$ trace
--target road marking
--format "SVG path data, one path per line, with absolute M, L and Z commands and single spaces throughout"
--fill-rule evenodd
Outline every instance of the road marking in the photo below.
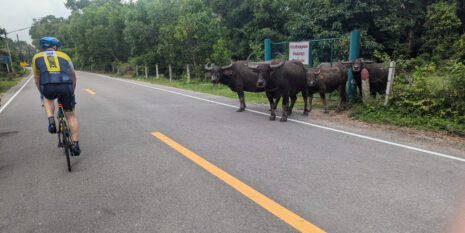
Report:
M 93 95 L 97 94 L 96 93 L 89 89 L 85 89 L 86 91 Z
M 32 77 L 32 73 L 31 71 L 30 77 L 28 79 L 20 89 L 0 108 L 0 114 L 10 103 L 24 88 L 29 82 L 32 79 L 33 75 Z
M 306 125 L 335 132 L 365 139 L 403 148 L 425 153 L 433 155 L 440 157 L 454 160 L 462 162 L 465 162 L 465 158 L 462 158 L 442 153 L 432 151 L 402 144 L 388 141 L 386 140 L 375 138 L 354 133 L 346 131 L 336 129 L 320 125 L 310 123 L 292 119 L 288 117 L 288 121 Z M 91 74 L 118 81 L 123 82 L 129 83 L 140 86 L 145 87 L 178 95 L 207 102 L 216 104 L 232 108 L 237 109 L 237 106 L 235 106 L 223 103 L 202 98 L 185 94 L 156 87 L 121 79 L 110 77 L 103 75 L 92 73 Z M 249 109 L 244 110 L 247 111 L 267 116 L 270 114 L 268 113 L 261 112 Z M 281 118 L 278 115 L 277 118 Z
M 212 164 L 198 155 L 179 144 L 166 136 L 159 132 L 153 132 L 152 135 L 156 137 L 189 159 L 209 172 L 235 189 L 253 201 L 279 218 L 301 232 L 322 233 L 326 232 L 297 215 L 267 197 L 246 184 L 242 182 L 223 170 Z

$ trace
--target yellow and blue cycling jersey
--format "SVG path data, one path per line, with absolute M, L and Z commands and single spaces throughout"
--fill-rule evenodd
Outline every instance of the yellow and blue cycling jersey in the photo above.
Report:
M 51 84 L 56 84 L 73 83 L 69 73 L 74 72 L 74 69 L 70 57 L 66 54 L 60 51 L 44 51 L 35 55 L 32 60 L 32 65 L 35 78 L 36 77 L 40 77 L 40 85 Z

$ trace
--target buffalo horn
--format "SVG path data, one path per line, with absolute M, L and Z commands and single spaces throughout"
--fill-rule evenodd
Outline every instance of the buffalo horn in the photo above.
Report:
M 212 66 L 209 67 L 209 66 L 211 63 L 212 62 L 207 62 L 209 63 L 205 64 L 204 68 L 206 69 L 204 70 L 208 70 L 211 71 L 212 70 Z
M 321 72 L 321 70 L 319 68 L 317 72 L 314 72 L 315 75 L 319 75 Z
M 350 64 L 353 62 L 342 60 L 341 63 L 344 64 Z
M 362 59 L 363 64 L 364 63 L 369 63 L 367 64 L 373 63 L 373 61 L 367 60 Z
M 226 66 L 220 67 L 224 70 L 229 69 L 232 67 L 233 63 L 233 62 L 234 61 L 230 60 L 230 64 Z
M 280 53 L 277 54 L 282 57 L 282 59 L 280 63 L 273 65 L 270 64 L 270 68 L 273 69 L 279 68 L 280 67 L 284 65 L 285 61 L 285 57 Z
M 250 64 L 250 59 L 253 54 L 252 52 L 247 58 L 247 64 L 248 68 L 254 70 L 258 68 L 258 65 L 254 65 Z

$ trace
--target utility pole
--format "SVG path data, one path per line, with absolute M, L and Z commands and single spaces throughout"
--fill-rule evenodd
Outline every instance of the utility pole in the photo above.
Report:
M 12 31 L 7 33 L 6 31 L 6 27 L 4 30 L 5 40 L 9 56 L 10 60 L 10 64 L 12 69 L 13 74 L 15 74 L 14 68 L 13 66 L 11 53 L 9 47 L 8 41 L 7 34 L 14 32 L 16 32 L 24 30 L 31 28 L 32 27 L 27 27 L 25 28 L 24 28 Z M 17 34 L 17 36 L 19 42 L 19 38 Z
M 5 40 L 9 56 L 10 60 L 10 63 L 13 74 L 15 74 L 14 67 L 13 68 L 11 53 L 9 48 L 7 34 L 5 30 L 4 34 L 5 36 Z

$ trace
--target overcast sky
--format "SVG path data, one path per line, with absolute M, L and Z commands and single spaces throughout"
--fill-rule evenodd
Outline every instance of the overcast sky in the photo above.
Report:
M 0 28 L 6 28 L 7 32 L 32 26 L 33 18 L 40 18 L 49 15 L 53 15 L 57 17 L 62 17 L 67 18 L 70 14 L 70 10 L 66 9 L 64 4 L 67 0 L 0 0 Z M 8 38 L 16 40 L 16 34 L 18 34 L 20 40 L 30 43 L 32 41 L 29 35 L 29 29 L 8 34 Z

